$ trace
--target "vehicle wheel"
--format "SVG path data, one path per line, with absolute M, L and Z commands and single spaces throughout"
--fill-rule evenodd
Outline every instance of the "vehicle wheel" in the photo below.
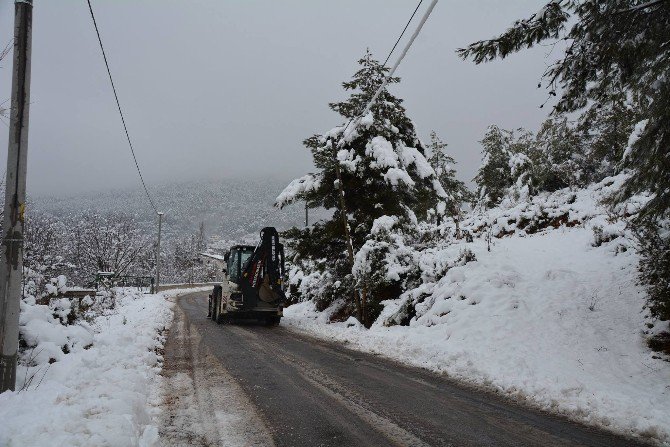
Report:
M 219 318 L 218 311 L 219 307 L 218 306 L 218 300 L 215 296 L 212 300 L 212 304 L 211 319 L 216 322 L 218 321 L 218 316 Z
M 266 318 L 265 323 L 268 326 L 275 326 L 279 325 L 280 319 L 280 317 L 274 316 Z
M 225 321 L 225 316 L 220 314 L 217 316 L 216 323 L 219 324 L 219 325 L 224 323 Z

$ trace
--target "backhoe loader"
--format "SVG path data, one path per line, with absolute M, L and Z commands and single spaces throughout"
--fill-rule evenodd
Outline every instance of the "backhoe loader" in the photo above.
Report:
M 284 291 L 284 283 L 285 269 L 283 245 L 279 243 L 279 237 L 276 229 L 272 227 L 266 227 L 260 231 L 260 242 L 256 247 L 248 245 L 236 245 L 230 248 L 224 257 L 227 266 L 222 284 L 214 286 L 212 293 L 209 297 L 209 317 L 218 323 L 231 322 L 236 319 L 255 319 L 270 325 L 278 325 L 283 314 L 283 309 L 286 298 Z

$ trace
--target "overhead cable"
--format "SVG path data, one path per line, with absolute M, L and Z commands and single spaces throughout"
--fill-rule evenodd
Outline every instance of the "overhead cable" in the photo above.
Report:
M 158 210 L 150 194 L 143 177 L 134 149 L 126 124 L 125 120 L 111 72 L 98 27 L 90 0 L 87 0 L 90 13 L 96 33 L 107 71 L 116 102 L 130 150 L 142 185 L 151 206 L 157 214 Z
M 390 51 L 383 65 L 384 66 L 386 66 L 392 54 L 400 41 L 404 35 L 408 27 L 416 14 L 416 13 L 421 5 L 423 0 L 420 0 L 403 30 Z
M 372 106 L 378 98 L 381 93 L 386 87 L 389 81 L 393 76 L 396 70 L 408 52 L 434 8 L 438 1 L 439 0 L 432 0 L 432 1 L 411 37 L 405 46 L 402 52 L 384 80 L 366 106 L 362 113 L 356 117 L 352 118 L 344 128 L 342 136 L 344 137 L 352 123 L 354 124 L 354 128 L 357 127 L 359 120 L 369 112 Z M 344 138 L 337 144 L 341 147 L 344 143 Z

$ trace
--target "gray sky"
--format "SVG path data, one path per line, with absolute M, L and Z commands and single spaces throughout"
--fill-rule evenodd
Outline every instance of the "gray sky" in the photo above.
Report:
M 245 0 L 165 0 L 161 1 L 93 0 L 93 4 L 138 158 L 150 188 L 166 182 L 201 178 L 240 177 L 248 180 L 264 176 L 289 179 L 311 170 L 311 157 L 300 141 L 314 133 L 325 131 L 342 122 L 327 106 L 327 102 L 344 98 L 340 83 L 350 78 L 367 46 L 380 59 L 384 59 L 415 6 L 416 0 Z M 119 119 L 85 0 L 35 0 L 34 16 L 28 193 L 32 194 L 81 192 L 139 185 Z M 457 161 L 461 179 L 470 180 L 480 163 L 479 141 L 487 124 L 495 123 L 510 128 L 522 126 L 534 129 L 547 114 L 537 106 L 546 100 L 545 90 L 535 87 L 547 63 L 548 48 L 539 48 L 501 62 L 479 66 L 457 59 L 454 50 L 478 39 L 490 37 L 516 19 L 537 10 L 544 0 L 441 0 L 397 73 L 403 81 L 391 90 L 404 101 L 424 140 L 433 128 L 447 143 Z M 0 0 L 0 44 L 10 41 L 13 26 L 13 0 Z M 10 97 L 11 56 L 0 71 L 0 101 Z M 3 166 L 6 159 L 7 126 L 0 124 L 0 155 Z

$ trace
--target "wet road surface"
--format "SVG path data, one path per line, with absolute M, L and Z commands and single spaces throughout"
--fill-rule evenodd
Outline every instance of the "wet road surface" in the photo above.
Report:
M 264 444 L 282 446 L 599 446 L 608 447 L 645 445 L 516 404 L 497 396 L 463 386 L 424 370 L 404 366 L 378 356 L 348 349 L 339 344 L 318 340 L 280 327 L 269 327 L 248 323 L 218 325 L 207 318 L 207 292 L 183 295 L 178 301 L 179 310 L 189 329 L 198 333 L 199 350 L 206 350 L 209 359 L 225 370 L 225 375 L 244 395 L 249 405 L 246 411 L 256 428 L 265 432 Z M 166 369 L 170 364 L 170 352 L 166 356 Z M 228 404 L 224 399 L 220 403 L 223 409 Z

